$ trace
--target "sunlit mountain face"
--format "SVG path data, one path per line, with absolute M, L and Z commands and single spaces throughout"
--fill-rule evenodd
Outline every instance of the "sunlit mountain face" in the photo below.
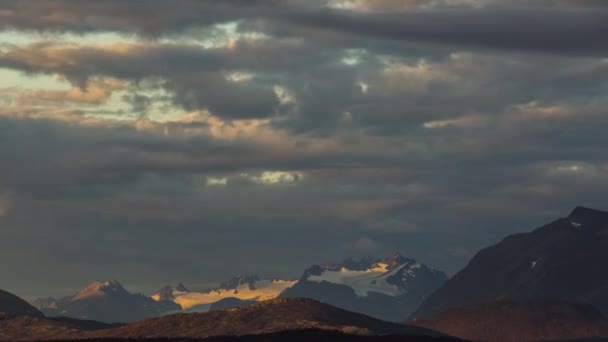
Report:
M 548 222 L 577 205 L 608 209 L 608 111 L 608 8 L 605 1 L 581 0 L 246 0 L 132 0 L 0 0 L 0 271 L 3 289 L 27 299 L 71 296 L 97 279 L 119 279 L 134 293 L 154 294 L 162 285 L 184 282 L 197 297 L 176 294 L 177 301 L 207 305 L 217 298 L 202 298 L 206 290 L 237 274 L 258 274 L 261 279 L 299 279 L 310 265 L 352 257 L 383 257 L 397 252 L 450 276 L 467 264 L 476 251 L 506 236 Z M 312 284 L 343 275 L 331 268 L 310 279 Z M 291 284 L 264 283 L 274 297 Z M 258 300 L 246 294 L 241 299 Z

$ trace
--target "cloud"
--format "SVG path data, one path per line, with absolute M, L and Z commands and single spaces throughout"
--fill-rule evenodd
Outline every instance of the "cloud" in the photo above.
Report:
M 219 69 L 226 68 L 241 68 L 270 66 L 267 61 L 258 60 L 259 54 L 264 52 L 266 43 L 249 43 L 245 42 L 232 49 L 204 49 L 191 45 L 155 44 L 121 44 L 98 47 L 81 46 L 48 42 L 35 44 L 9 51 L 1 57 L 0 65 L 29 72 L 33 72 L 62 75 L 72 82 L 77 88 L 70 93 L 46 92 L 46 98 L 62 96 L 81 101 L 88 99 L 78 90 L 85 89 L 91 78 L 98 77 L 107 77 L 135 82 L 160 79 L 158 86 L 174 94 L 173 102 L 189 110 L 206 109 L 221 117 L 234 118 L 256 118 L 274 115 L 279 109 L 281 105 L 274 89 L 274 84 L 264 84 L 263 79 L 259 82 L 233 82 L 226 79 L 226 75 Z M 97 97 L 108 94 L 97 91 L 97 95 L 89 92 L 98 90 L 93 83 L 87 94 L 90 100 L 101 100 Z M 240 54 L 251 54 L 251 60 Z
M 342 247 L 349 252 L 354 252 L 361 253 L 370 255 L 370 253 L 376 253 L 381 247 L 372 239 L 364 237 L 349 243 L 345 243 Z
M 462 0 L 428 1 L 360 0 L 331 2 L 351 8 L 382 10 L 382 13 L 353 13 L 348 10 L 329 9 L 327 1 L 291 1 L 257 0 L 247 2 L 232 0 L 222 2 L 182 0 L 178 9 L 160 0 L 145 0 L 134 4 L 113 0 L 103 2 L 58 0 L 26 3 L 15 0 L 3 0 L 0 5 L 4 28 L 83 32 L 110 31 L 156 35 L 182 33 L 194 27 L 209 27 L 226 22 L 240 22 L 249 27 L 254 26 L 269 34 L 292 35 L 298 32 L 298 36 L 322 32 L 327 37 L 338 38 L 343 42 L 355 37 L 359 39 L 375 39 L 399 42 L 445 44 L 454 46 L 600 56 L 605 55 L 608 47 L 604 40 L 606 7 L 597 1 L 568 1 L 546 0 L 535 6 L 523 1 L 470 1 Z M 391 11 L 420 6 L 427 7 L 432 10 L 386 13 L 382 9 Z M 472 7 L 481 7 L 471 11 Z
M 8 215 L 9 211 L 9 204 L 7 199 L 2 196 L 0 196 L 0 219 L 5 216 Z
M 7 286 L 39 293 L 109 276 L 149 286 L 149 291 L 175 279 L 198 283 L 219 281 L 239 273 L 259 272 L 274 276 L 298 277 L 301 270 L 322 260 L 345 258 L 344 253 L 385 254 L 398 250 L 449 272 L 459 270 L 472 252 L 508 234 L 564 216 L 575 204 L 606 208 L 608 139 L 605 134 L 608 85 L 603 3 L 591 1 L 429 1 L 351 1 L 347 7 L 324 1 L 197 1 L 183 0 L 179 6 L 165 1 L 0 1 L 0 21 L 7 41 L 0 48 L 0 84 L 0 189 L 4 196 L 0 235 L 0 259 L 19 258 L 20 264 L 0 264 L 2 274 L 19 273 L 21 277 L 7 280 Z M 41 275 L 52 282 L 39 285 Z
M 258 184 L 267 185 L 271 185 L 289 183 L 294 183 L 300 181 L 304 177 L 302 173 L 296 172 L 269 171 L 264 171 L 258 176 L 251 176 L 247 174 L 243 174 L 243 177 L 249 179 L 253 182 Z
M 93 78 L 82 88 L 77 86 L 67 90 L 36 90 L 23 92 L 16 97 L 15 101 L 20 105 L 63 105 L 69 102 L 93 105 L 100 105 L 108 102 L 113 93 L 127 89 L 128 85 L 124 82 L 118 80 L 108 79 L 97 79 Z
M 424 123 L 424 128 L 429 129 L 439 129 L 449 127 L 472 128 L 479 127 L 483 126 L 487 121 L 487 118 L 478 114 L 477 116 L 466 116 L 460 117 L 456 119 L 451 119 L 431 121 Z

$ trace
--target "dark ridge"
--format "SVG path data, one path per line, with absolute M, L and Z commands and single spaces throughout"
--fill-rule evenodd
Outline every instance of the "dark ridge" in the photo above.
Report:
M 571 220 L 580 223 L 584 225 L 596 225 L 605 224 L 608 220 L 608 212 L 584 207 L 576 207 L 568 217 Z
M 31 305 L 24 300 L 6 291 L 0 290 L 0 312 L 8 315 L 9 316 L 20 316 L 24 315 L 36 317 L 42 317 L 43 315 L 41 312 Z
M 494 245 L 483 249 L 476 254 L 466 267 L 455 275 L 423 302 L 412 318 L 426 319 L 450 309 L 465 307 L 504 300 L 560 300 L 592 304 L 604 313 L 608 314 L 608 255 L 608 212 L 578 207 L 568 217 L 556 220 L 529 233 L 511 235 Z

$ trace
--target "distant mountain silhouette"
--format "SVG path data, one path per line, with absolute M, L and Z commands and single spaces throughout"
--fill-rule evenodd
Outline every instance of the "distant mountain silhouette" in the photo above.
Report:
M 503 342 L 540 341 L 602 337 L 608 337 L 608 321 L 597 309 L 590 305 L 566 302 L 496 302 L 459 309 L 452 309 L 434 316 L 429 320 L 421 320 L 409 323 L 440 331 L 447 334 L 465 339 L 477 341 L 498 341 Z
M 40 317 L 44 315 L 41 312 L 31 305 L 22 299 L 6 291 L 0 290 L 0 312 L 6 315 L 15 316 L 21 316 L 25 315 L 29 316 Z
M 608 312 L 608 212 L 578 207 L 568 217 L 559 219 L 531 232 L 509 236 L 498 244 L 480 251 L 465 268 L 448 281 L 422 304 L 413 317 L 427 318 L 449 309 L 506 300 L 562 300 L 592 304 L 604 312 Z
M 181 311 L 179 305 L 166 301 L 158 302 L 144 295 L 129 293 L 118 281 L 108 281 L 106 282 L 95 282 L 80 291 L 76 295 L 57 300 L 53 299 L 47 299 L 38 301 L 44 314 L 51 317 L 65 317 L 113 323 L 118 322 L 131 322 Z
M 447 280 L 446 275 L 442 272 L 434 270 L 413 260 L 397 254 L 389 258 L 383 259 L 365 258 L 359 261 L 348 259 L 341 263 L 324 265 L 316 265 L 308 269 L 296 284 L 282 293 L 280 297 L 298 297 L 309 298 L 351 311 L 361 313 L 384 320 L 398 322 L 409 316 L 419 306 L 422 301 Z

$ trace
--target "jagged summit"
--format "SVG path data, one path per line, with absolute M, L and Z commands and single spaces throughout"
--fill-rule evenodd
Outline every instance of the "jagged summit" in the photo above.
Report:
M 121 283 L 115 280 L 111 280 L 103 282 L 96 281 L 89 285 L 83 289 L 72 298 L 73 301 L 81 300 L 93 297 L 99 297 L 104 296 L 108 294 L 123 294 L 127 293 L 126 289 L 122 285 Z
M 358 260 L 351 257 L 344 260 L 338 263 L 325 263 L 311 267 L 317 269 L 317 274 L 319 270 L 327 270 L 338 271 L 342 269 L 346 269 L 352 271 L 365 271 L 371 269 L 385 269 L 386 271 L 390 271 L 398 267 L 408 263 L 416 263 L 414 259 L 407 258 L 398 253 L 386 258 L 373 258 L 369 256 L 363 257 Z
M 415 263 L 415 260 L 408 258 L 405 257 L 398 252 L 392 256 L 386 259 L 385 263 L 386 262 L 388 265 L 388 269 L 391 270 L 401 265 L 408 263 Z
M 284 291 L 280 296 L 289 297 L 300 297 L 311 298 L 345 309 L 366 314 L 378 318 L 391 321 L 399 321 L 411 314 L 424 299 L 447 280 L 447 276 L 442 272 L 434 270 L 414 260 L 397 253 L 390 257 L 378 259 L 366 257 L 358 261 L 350 258 L 340 263 L 315 265 L 306 270 L 298 283 Z
M 243 275 L 241 276 L 235 277 L 227 281 L 220 284 L 219 288 L 228 290 L 233 289 L 237 289 L 242 286 L 245 285 L 249 286 L 250 291 L 256 289 L 255 283 L 260 281 L 259 277 L 255 275 Z
M 183 292 L 190 292 L 188 288 L 182 283 L 180 283 L 174 288 L 177 290 Z
M 151 297 L 156 301 L 174 301 L 176 294 L 186 293 L 191 292 L 184 284 L 180 283 L 176 287 L 168 285 L 160 289 L 154 293 Z
M 89 320 L 93 320 L 111 323 L 120 322 L 130 322 L 180 311 L 180 307 L 173 302 L 158 302 L 140 294 L 133 294 L 126 290 L 121 283 L 115 280 L 108 281 L 96 281 L 81 290 L 77 294 L 60 299 L 47 299 L 39 301 L 39 307 L 47 317 L 66 317 Z
M 589 208 L 583 207 L 576 207 L 568 217 L 569 220 L 576 224 L 594 226 L 606 226 L 608 223 L 608 212 Z

